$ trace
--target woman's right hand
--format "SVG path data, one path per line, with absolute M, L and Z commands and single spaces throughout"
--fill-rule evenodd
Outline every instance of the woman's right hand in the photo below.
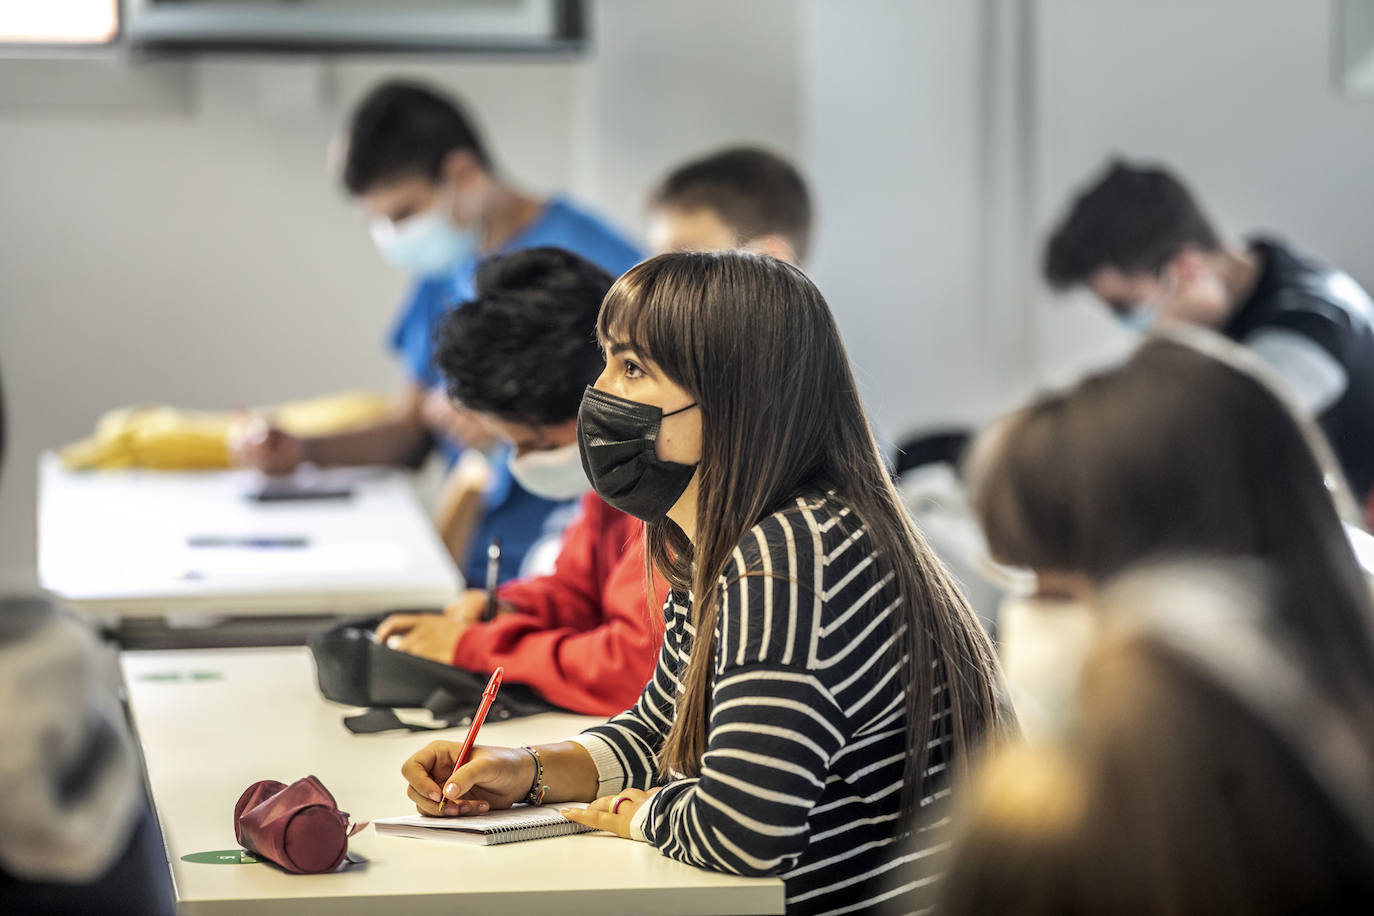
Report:
M 489 810 L 509 808 L 526 796 L 536 775 L 535 761 L 530 753 L 520 748 L 484 747 L 474 748 L 464 766 L 454 773 L 454 763 L 461 749 L 461 743 L 435 740 L 407 759 L 401 772 L 408 784 L 407 794 L 422 815 L 468 815 L 485 813 Z

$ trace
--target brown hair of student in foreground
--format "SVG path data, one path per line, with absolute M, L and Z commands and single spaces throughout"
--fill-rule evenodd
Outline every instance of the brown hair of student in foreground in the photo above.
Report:
M 1232 597 L 1215 590 L 1180 601 L 1179 569 L 1148 572 L 1119 599 L 1113 587 L 1099 610 L 1125 619 L 1126 636 L 1110 638 L 1088 659 L 1073 731 L 1056 746 L 1009 749 L 991 759 L 967 796 L 942 893 L 945 916 L 997 913 L 1006 916 L 1144 916 L 1238 913 L 1253 915 L 1374 911 L 1374 740 L 1367 715 L 1332 698 L 1312 675 L 1320 660 L 1302 652 L 1283 634 L 1282 617 L 1265 608 L 1268 624 L 1226 618 Z M 1175 635 L 1133 622 L 1152 602 L 1180 617 Z M 1265 578 L 1254 568 L 1245 571 L 1245 584 Z
M 1302 646 L 1322 660 L 1320 672 L 1338 694 L 1365 703 L 1374 693 L 1374 603 L 1336 510 L 1346 493 L 1322 435 L 1291 408 L 1260 366 L 1239 348 L 1205 331 L 1183 331 L 1147 340 L 1124 365 L 1088 378 L 1065 393 L 1046 397 L 1004 419 L 977 440 L 969 465 L 973 502 L 995 560 L 1064 580 L 1081 579 L 1089 590 L 1139 562 L 1199 558 L 1253 557 L 1271 565 L 1286 590 L 1301 597 L 1284 623 Z

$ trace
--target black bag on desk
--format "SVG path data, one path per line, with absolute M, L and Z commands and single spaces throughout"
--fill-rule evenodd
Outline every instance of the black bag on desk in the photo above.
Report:
M 479 705 L 488 677 L 389 648 L 379 641 L 374 632 L 386 615 L 341 622 L 311 635 L 307 642 L 315 661 L 319 688 L 327 699 L 354 706 L 372 707 L 367 713 L 345 717 L 344 726 L 356 733 L 371 733 L 400 729 L 422 731 L 465 724 Z M 563 710 L 543 699 L 526 685 L 504 683 L 488 714 L 488 722 Z M 443 725 L 427 726 L 402 722 L 391 708 L 426 708 Z

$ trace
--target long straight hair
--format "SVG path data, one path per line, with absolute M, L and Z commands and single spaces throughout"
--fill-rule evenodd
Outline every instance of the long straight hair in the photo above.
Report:
M 975 445 L 969 467 L 974 503 L 996 560 L 1041 571 L 1080 572 L 1098 584 L 1138 563 L 1251 557 L 1270 565 L 1292 597 L 1283 623 L 1320 663 L 1318 673 L 1339 696 L 1367 707 L 1374 696 L 1374 601 L 1337 513 L 1343 487 L 1326 443 L 1242 350 L 1209 333 L 1183 332 L 1146 341 L 1125 365 L 1087 379 L 1068 392 L 1047 397 L 1015 413 L 984 434 Z
M 932 661 L 939 661 L 950 687 L 956 769 L 986 732 L 1014 729 L 1012 714 L 1001 698 L 999 670 L 992 647 L 960 592 L 914 528 L 885 469 L 831 312 L 817 289 L 798 268 L 773 259 L 740 252 L 667 254 L 645 261 L 622 276 L 607 294 L 597 325 L 602 342 L 627 341 L 699 404 L 702 425 L 695 544 L 670 519 L 646 527 L 647 559 L 677 590 L 691 590 L 695 634 L 675 718 L 659 760 L 664 773 L 699 774 L 706 749 L 718 609 L 715 590 L 733 551 L 749 529 L 812 485 L 829 486 L 866 527 L 872 545 L 892 566 L 902 600 L 896 649 L 906 701 L 907 757 L 903 801 L 908 811 L 914 809 L 930 743 L 935 737 Z

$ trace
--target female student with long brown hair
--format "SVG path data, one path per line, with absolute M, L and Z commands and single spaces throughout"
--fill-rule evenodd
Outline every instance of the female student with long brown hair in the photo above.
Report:
M 579 426 L 585 467 L 599 494 L 610 504 L 646 521 L 650 561 L 674 586 L 665 608 L 667 633 L 655 676 L 634 708 L 567 742 L 533 748 L 481 748 L 447 785 L 457 744 L 435 741 L 404 763 L 410 798 L 426 813 L 474 813 L 521 802 L 592 801 L 568 817 L 655 845 L 667 856 L 698 866 L 742 874 L 784 876 L 790 914 L 860 909 L 898 891 L 891 882 L 902 864 L 935 862 L 952 778 L 986 737 L 1015 728 L 1000 695 L 995 657 L 971 610 L 904 514 L 882 463 L 830 310 L 800 270 L 770 258 L 732 252 L 663 255 L 638 265 L 616 282 L 603 305 L 598 330 L 608 358 L 606 371 L 584 397 Z M 900 890 L 925 892 L 938 869 L 928 864 Z

